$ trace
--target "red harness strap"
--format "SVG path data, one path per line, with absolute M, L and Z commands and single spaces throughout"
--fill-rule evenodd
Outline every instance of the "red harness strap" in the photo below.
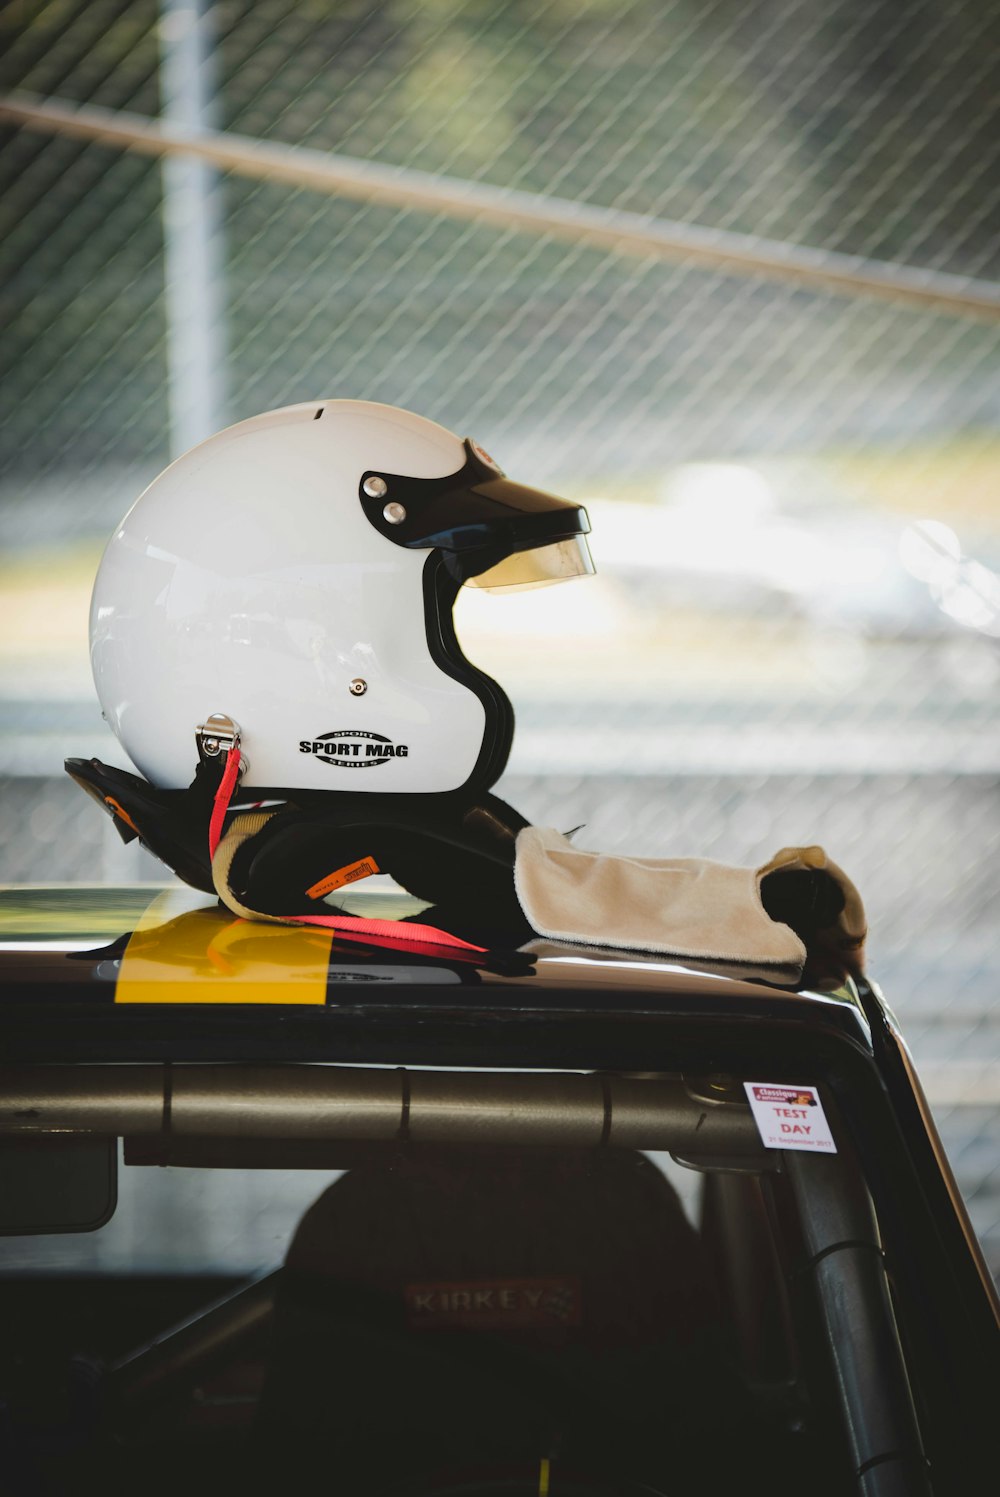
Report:
M 414 922 L 370 919 L 339 914 L 326 916 L 297 916 L 285 917 L 292 923 L 330 928 L 341 939 L 360 940 L 376 945 L 391 945 L 398 949 L 409 949 L 433 946 L 483 953 L 488 949 L 467 942 L 436 927 Z
M 484 952 L 487 948 L 472 944 L 436 927 L 412 922 L 374 919 L 337 914 L 337 915 L 280 916 L 283 922 L 332 929 L 339 938 L 362 941 L 377 945 L 391 945 L 398 949 L 419 949 L 429 946 Z M 214 800 L 208 835 L 210 855 L 214 860 L 222 835 L 224 823 L 237 782 L 241 757 L 239 746 L 235 744 L 228 752 L 225 770 Z
M 224 822 L 239 774 L 241 756 L 238 744 L 234 745 L 228 752 L 226 765 L 221 782 L 215 794 L 208 835 L 210 858 L 214 859 L 222 834 Z

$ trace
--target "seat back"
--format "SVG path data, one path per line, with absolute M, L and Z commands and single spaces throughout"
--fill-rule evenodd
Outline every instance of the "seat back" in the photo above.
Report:
M 669 1470 L 676 1477 L 678 1455 L 664 1435 L 670 1426 L 690 1445 L 693 1423 L 705 1420 L 707 1382 L 718 1368 L 714 1298 L 703 1270 L 698 1240 L 666 1178 L 640 1154 L 614 1150 L 455 1150 L 406 1150 L 351 1170 L 326 1190 L 305 1216 L 290 1247 L 276 1306 L 274 1339 L 260 1413 L 262 1449 L 281 1450 L 285 1469 L 321 1467 L 331 1488 L 389 1491 L 409 1485 L 417 1472 L 496 1469 L 553 1456 L 575 1468 L 654 1480 L 670 1450 Z

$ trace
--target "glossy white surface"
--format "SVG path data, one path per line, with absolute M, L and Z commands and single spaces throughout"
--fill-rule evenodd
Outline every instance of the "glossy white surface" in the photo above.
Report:
M 211 713 L 225 713 L 242 726 L 247 786 L 413 792 L 443 792 L 463 784 L 474 767 L 484 737 L 485 715 L 480 699 L 433 663 L 425 631 L 422 578 L 427 551 L 402 549 L 380 535 L 366 519 L 358 499 L 359 477 L 369 467 L 429 478 L 457 471 L 466 459 L 460 440 L 435 423 L 395 408 L 363 402 L 329 401 L 291 407 L 251 419 L 212 437 L 173 464 L 141 495 L 108 545 L 95 583 L 91 614 L 91 660 L 104 714 L 138 769 L 157 786 L 175 788 L 189 784 L 196 764 L 195 729 Z M 367 738 L 353 761 L 300 751 L 300 742 L 351 731 L 380 735 L 407 753 L 366 761 Z M 368 682 L 364 696 L 353 696 L 348 685 L 357 676 Z

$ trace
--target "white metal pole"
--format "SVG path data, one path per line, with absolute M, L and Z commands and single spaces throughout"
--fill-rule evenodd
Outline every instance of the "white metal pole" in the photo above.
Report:
M 217 168 L 203 157 L 184 151 L 162 157 L 164 246 L 171 454 L 176 457 L 220 428 L 226 422 L 223 254 L 220 190 Z M 195 135 L 213 126 L 214 75 L 209 0 L 161 0 L 160 37 L 161 108 L 165 130 Z

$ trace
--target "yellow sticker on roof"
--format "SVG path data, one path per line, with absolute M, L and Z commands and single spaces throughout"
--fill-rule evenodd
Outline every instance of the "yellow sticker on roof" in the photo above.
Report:
M 259 923 L 239 919 L 207 902 L 208 896 L 189 890 L 171 889 L 154 899 L 140 919 L 123 955 L 114 997 L 117 1003 L 168 1004 L 242 1004 L 323 1005 L 326 1001 L 333 931 Z

